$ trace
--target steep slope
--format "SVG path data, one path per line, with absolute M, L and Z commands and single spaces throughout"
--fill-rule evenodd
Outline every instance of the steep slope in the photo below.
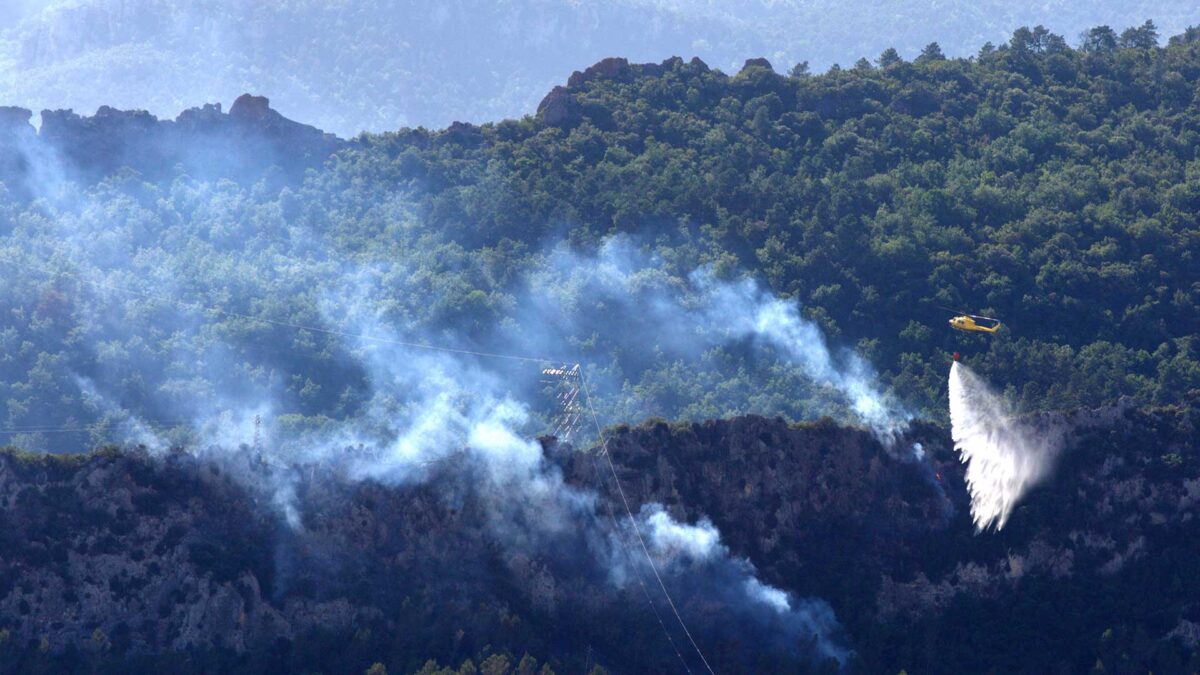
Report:
M 183 663 L 189 669 L 250 670 L 273 658 L 286 670 L 354 671 L 379 660 L 394 672 L 415 672 L 428 657 L 456 664 L 469 657 L 514 663 L 528 650 L 561 671 L 582 668 L 585 656 L 619 672 L 675 667 L 672 655 L 638 588 L 614 589 L 586 546 L 567 533 L 517 548 L 489 524 L 488 502 L 476 500 L 470 471 L 447 470 L 423 486 L 390 487 L 317 473 L 302 483 L 303 530 L 288 529 L 268 508 L 265 495 L 230 482 L 223 469 L 179 453 L 160 459 L 109 451 L 80 458 L 0 455 L 0 500 L 5 506 L 0 566 L 3 664 L 19 673 L 108 663 Z M 633 509 L 658 500 L 683 523 L 711 518 L 732 552 L 755 563 L 765 581 L 797 594 L 827 598 L 844 622 L 856 672 L 985 672 L 1078 672 L 1101 660 L 1111 672 L 1171 672 L 1182 667 L 1197 646 L 1197 524 L 1191 512 L 1200 493 L 1200 466 L 1191 443 L 1200 417 L 1195 409 L 1115 409 L 1041 418 L 1040 423 L 1069 428 L 1064 458 L 1052 480 L 1032 492 L 1002 533 L 975 535 L 967 510 L 962 473 L 943 429 L 919 425 L 905 441 L 923 443 L 928 463 L 897 460 L 866 433 L 825 423 L 800 427 L 756 417 L 675 426 L 652 423 L 614 433 L 609 448 Z M 779 667 L 740 660 L 736 632 L 704 583 L 673 588 L 679 606 L 701 645 L 725 672 Z M 564 463 L 571 482 L 596 486 L 598 456 L 568 452 L 547 440 L 548 456 Z
M 1198 665 L 1199 616 L 1191 600 L 1197 591 L 1197 526 L 1193 512 L 1200 495 L 1200 463 L 1194 449 L 1199 414 L 1195 408 L 1142 410 L 1123 407 L 1040 416 L 1031 421 L 1038 429 L 1065 431 L 1064 453 L 1053 476 L 1026 496 L 1003 531 L 977 534 L 971 521 L 963 471 L 944 431 L 920 425 L 907 440 L 921 442 L 929 462 L 897 463 L 866 435 L 827 424 L 801 429 L 757 417 L 686 425 L 651 424 L 617 433 L 609 446 L 631 499 L 661 501 L 683 520 L 706 514 L 725 535 L 732 549 L 751 558 L 769 584 L 826 598 L 846 624 L 864 672 L 1083 672 L 1101 660 L 1111 672 L 1174 672 Z M 578 459 L 578 475 L 587 474 L 586 459 Z
M 1200 188 L 1194 168 L 1200 32 L 1192 31 L 1157 49 L 1099 31 L 1095 45 L 1076 50 L 1046 31 L 1021 30 L 1007 43 L 972 61 L 929 58 L 805 77 L 782 77 L 755 61 L 733 77 L 682 58 L 649 65 L 611 58 L 576 73 L 548 95 L 537 118 L 362 137 L 343 144 L 312 130 L 255 145 L 225 131 L 187 144 L 182 158 L 217 158 L 191 165 L 161 150 L 161 136 L 189 139 L 176 123 L 110 110 L 92 118 L 50 113 L 78 144 L 59 147 L 103 175 L 101 181 L 67 181 L 63 199 L 41 199 L 47 181 L 7 180 L 0 194 L 0 251 L 14 282 L 0 289 L 0 307 L 16 319 L 0 336 L 9 359 L 0 362 L 0 395 L 13 399 L 0 426 L 21 447 L 62 449 L 144 439 L 122 432 L 130 415 L 178 437 L 249 402 L 313 427 L 354 416 L 363 408 L 364 364 L 340 336 L 321 331 L 305 337 L 281 323 L 350 333 L 342 307 L 357 307 L 395 331 L 476 350 L 569 355 L 610 385 L 596 394 L 607 419 L 706 419 L 752 412 L 801 420 L 823 413 L 853 419 L 820 385 L 764 350 L 736 343 L 709 350 L 641 310 L 646 301 L 681 299 L 697 269 L 723 280 L 754 279 L 819 327 L 833 349 L 854 347 L 913 413 L 945 415 L 945 353 L 962 350 L 972 368 L 1027 410 L 1105 405 L 1129 395 L 1140 405 L 1173 403 L 1200 385 L 1198 223 Z M 1003 316 L 1006 330 L 986 338 L 949 331 L 943 305 Z M 615 249 L 631 283 L 605 288 L 587 278 Z M 26 110 L 4 109 L 0 124 L 19 143 L 32 137 Z M 26 172 L 30 159 L 0 150 L 0 172 Z M 243 418 L 239 441 L 249 442 L 252 414 Z

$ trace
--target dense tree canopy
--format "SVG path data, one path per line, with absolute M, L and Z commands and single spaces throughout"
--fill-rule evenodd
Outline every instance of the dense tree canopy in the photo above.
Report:
M 1153 23 L 1123 31 L 1091 29 L 1077 49 L 1043 28 L 1019 29 L 1004 46 L 986 45 L 971 59 L 946 59 L 934 43 L 910 64 L 890 49 L 877 60 L 812 76 L 802 67 L 783 77 L 759 59 L 731 77 L 696 60 L 639 66 L 607 59 L 549 94 L 536 118 L 361 136 L 300 183 L 274 172 L 218 181 L 176 173 L 161 180 L 122 170 L 95 184 L 58 184 L 31 201 L 12 188 L 0 204 L 0 241 L 11 272 L 3 289 L 2 424 L 24 445 L 66 447 L 113 439 L 113 421 L 127 408 L 164 427 L 179 425 L 177 402 L 266 391 L 281 397 L 275 416 L 301 426 L 356 413 L 364 374 L 337 338 L 279 324 L 329 325 L 328 290 L 366 272 L 373 311 L 405 335 L 435 335 L 454 344 L 478 345 L 546 329 L 522 319 L 522 289 L 529 273 L 553 265 L 559 241 L 585 252 L 612 235 L 625 234 L 658 255 L 662 271 L 679 279 L 703 265 L 722 278 L 753 275 L 820 325 L 833 345 L 857 348 L 881 373 L 882 381 L 919 415 L 942 416 L 947 353 L 957 351 L 1028 410 L 1102 404 L 1127 395 L 1140 402 L 1170 402 L 1199 386 L 1200 214 L 1200 37 L 1193 29 L 1160 47 Z M 731 348 L 707 351 L 696 360 L 659 356 L 656 334 L 645 333 L 636 351 L 612 336 L 614 327 L 577 320 L 615 311 L 600 304 L 573 308 L 569 349 L 615 383 L 607 409 L 615 417 L 711 417 L 751 411 L 802 418 L 830 412 L 829 399 L 786 368 Z M 993 338 L 948 331 L 944 306 L 999 316 L 1006 328 Z M 75 436 L 36 435 L 40 427 L 88 426 Z
M 1008 45 L 984 47 L 974 59 L 946 60 L 934 43 L 912 64 L 887 51 L 878 62 L 816 76 L 780 76 L 753 62 L 732 78 L 694 62 L 670 61 L 652 68 L 608 62 L 548 97 L 539 118 L 488 125 L 472 136 L 414 131 L 369 138 L 324 178 L 335 181 L 410 185 L 421 194 L 422 215 L 439 233 L 470 245 L 508 247 L 567 231 L 573 241 L 587 242 L 621 231 L 657 238 L 680 274 L 699 263 L 754 271 L 783 296 L 794 298 L 836 339 L 854 342 L 883 369 L 901 394 L 930 410 L 940 407 L 945 353 L 957 349 L 1031 408 L 1100 404 L 1125 395 L 1166 402 L 1199 385 L 1196 306 L 1200 301 L 1197 216 L 1200 205 L 1200 117 L 1197 113 L 1200 48 L 1191 31 L 1161 49 L 1152 23 L 1116 35 L 1106 27 L 1093 29 L 1078 50 L 1041 27 L 1017 30 Z M 971 338 L 946 331 L 942 305 L 1001 316 L 1009 328 L 995 338 Z
M 895 51 L 816 75 L 800 64 L 784 76 L 760 59 L 731 76 L 695 60 L 642 65 L 607 59 L 548 94 L 536 117 L 434 131 L 421 128 L 355 138 L 318 169 L 229 170 L 225 179 L 155 160 L 135 147 L 94 147 L 130 163 L 93 180 L 45 157 L 0 158 L 0 172 L 17 177 L 0 187 L 0 431 L 17 446 L 72 450 L 109 441 L 258 444 L 259 418 L 279 436 L 302 436 L 375 411 L 402 411 L 421 383 L 371 381 L 380 356 L 358 339 L 363 333 L 464 349 L 528 353 L 561 348 L 596 380 L 602 419 L 709 418 L 750 411 L 801 419 L 828 414 L 855 419 L 845 400 L 774 353 L 734 341 L 689 352 L 671 347 L 679 328 L 654 324 L 640 299 L 687 286 L 698 268 L 720 281 L 750 277 L 801 308 L 833 347 L 857 350 L 878 372 L 878 380 L 917 416 L 943 417 L 948 352 L 956 351 L 1027 411 L 1110 404 L 1122 397 L 1163 407 L 1137 413 L 1138 426 L 1091 426 L 1063 467 L 1059 491 L 1036 491 L 1004 535 L 978 537 L 967 522 L 958 458 L 936 425 L 915 424 L 942 474 L 897 483 L 897 499 L 879 503 L 853 495 L 867 483 L 843 466 L 888 479 L 934 466 L 915 462 L 884 470 L 888 449 L 855 431 L 879 458 L 856 461 L 843 440 L 822 449 L 827 475 L 768 435 L 750 433 L 740 445 L 783 454 L 760 462 L 763 486 L 784 487 L 775 472 L 813 483 L 813 502 L 887 512 L 913 490 L 957 491 L 959 516 L 927 508 L 925 517 L 955 522 L 951 539 L 926 528 L 911 549 L 898 548 L 901 583 L 919 585 L 929 569 L 957 577 L 961 553 L 997 561 L 993 574 L 1015 592 L 953 600 L 921 616 L 872 627 L 863 613 L 880 605 L 848 571 L 850 558 L 828 558 L 825 577 L 797 563 L 799 553 L 868 552 L 886 537 L 843 538 L 824 510 L 803 517 L 816 534 L 791 546 L 779 546 L 779 515 L 804 513 L 769 500 L 754 501 L 750 483 L 722 483 L 729 504 L 758 511 L 724 522 L 730 539 L 765 551 L 757 562 L 785 588 L 839 593 L 868 673 L 908 667 L 972 672 L 999 663 L 1073 673 L 1093 662 L 1109 672 L 1173 671 L 1195 663 L 1187 588 L 1198 559 L 1192 548 L 1194 391 L 1200 387 L 1200 30 L 1192 29 L 1161 46 L 1153 23 L 1118 32 L 1104 26 L 1086 32 L 1077 48 L 1042 27 L 1019 29 L 1005 45 L 984 45 L 973 59 L 949 58 L 933 43 L 909 63 Z M 371 663 L 396 649 L 395 663 L 408 663 L 417 648 L 410 633 L 380 634 L 349 649 L 331 639 L 280 647 L 294 662 Z M 627 276 L 633 302 L 596 292 L 579 268 L 615 239 L 647 261 Z M 629 471 L 703 464 L 681 441 L 690 427 L 651 423 L 613 436 L 655 439 Z M 1044 533 L 1089 571 L 1061 581 L 1056 566 L 1021 581 L 1010 545 Z M 695 472 L 692 495 L 675 489 L 685 481 L 646 479 L 640 485 L 683 509 L 715 494 L 717 469 Z M 467 673 L 486 663 L 505 673 L 522 653 L 484 645 L 441 650 Z M 946 306 L 1001 317 L 1006 327 L 995 337 L 949 331 Z M 20 456 L 32 476 L 26 499 L 52 500 L 34 461 Z M 246 565 L 199 548 L 194 557 L 225 572 Z M 729 444 L 712 443 L 709 457 L 725 471 Z M 486 374 L 516 383 L 524 362 Z M 92 642 L 102 651 L 128 636 L 99 632 Z M 464 356 L 451 374 L 483 379 Z M 1048 635 L 1078 638 L 1056 652 Z M 1024 662 L 1013 643 L 1038 646 Z M 55 558 L 37 541 L 30 555 Z M 932 556 L 925 569 L 903 557 Z M 523 627 L 483 634 L 510 637 Z M 834 434 L 827 421 L 808 428 Z

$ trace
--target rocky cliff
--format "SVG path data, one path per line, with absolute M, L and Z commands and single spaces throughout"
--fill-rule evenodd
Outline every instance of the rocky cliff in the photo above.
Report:
M 120 170 L 131 170 L 150 180 L 170 178 L 185 172 L 195 178 L 226 178 L 255 181 L 267 168 L 276 167 L 295 180 L 308 168 L 319 168 L 328 157 L 347 143 L 319 129 L 287 119 L 270 107 L 268 98 L 245 94 L 238 98 L 226 114 L 219 103 L 185 110 L 174 120 L 161 120 L 147 112 L 101 106 L 93 116 L 82 116 L 70 110 L 42 110 L 40 128 L 36 133 L 29 123 L 32 113 L 22 108 L 0 108 L 0 180 L 12 186 L 25 186 L 36 193 L 49 180 L 66 177 L 95 182 Z
M 923 461 L 896 461 L 865 433 L 828 424 L 798 427 L 756 417 L 675 426 L 659 423 L 619 431 L 608 445 L 626 491 L 634 502 L 659 501 L 683 521 L 706 515 L 718 526 L 730 548 L 754 561 L 766 582 L 801 594 L 827 598 L 856 641 L 858 666 L 872 672 L 1081 672 L 1101 661 L 1110 672 L 1169 672 L 1196 665 L 1200 615 L 1193 600 L 1200 589 L 1195 509 L 1200 498 L 1200 465 L 1195 442 L 1200 415 L 1194 407 L 1138 410 L 1119 407 L 1042 415 L 1029 423 L 1064 433 L 1064 452 L 1052 477 L 1029 493 L 1003 531 L 978 533 L 972 525 L 961 466 L 945 432 L 934 426 L 917 425 L 900 444 L 921 443 Z M 574 474 L 581 480 L 592 471 L 584 458 L 576 458 Z
M 187 671 L 256 670 L 271 662 L 286 671 L 359 672 L 378 660 L 396 672 L 415 672 L 428 657 L 456 664 L 467 658 L 514 664 L 526 651 L 541 656 L 562 673 L 598 662 L 619 673 L 673 668 L 675 663 L 639 588 L 615 589 L 570 531 L 522 547 L 501 540 L 469 471 L 446 471 L 419 485 L 392 487 L 315 472 L 297 478 L 303 528 L 291 528 L 270 507 L 268 493 L 231 478 L 230 469 L 179 451 L 164 457 L 112 450 L 72 458 L 0 453 L 0 664 L 6 672 L 38 672 L 136 664 Z M 901 444 L 921 443 L 924 459 L 905 459 L 864 432 L 827 423 L 802 426 L 756 417 L 682 425 L 655 423 L 615 430 L 608 447 L 633 510 L 658 501 L 681 522 L 712 519 L 732 553 L 750 559 L 764 581 L 799 596 L 821 597 L 831 603 L 855 652 L 846 668 L 858 672 L 1078 672 L 1101 661 L 1108 672 L 1170 672 L 1196 658 L 1200 561 L 1194 509 L 1200 494 L 1200 464 L 1194 451 L 1198 410 L 1191 408 L 1121 409 L 1042 420 L 1070 429 L 1056 475 L 1031 493 L 1002 532 L 974 532 L 960 466 L 943 429 L 918 424 Z M 722 639 L 738 631 L 711 613 L 701 588 L 676 588 L 681 610 L 724 671 L 775 671 L 782 662 L 756 665 L 736 654 L 750 646 Z M 547 456 L 562 466 L 569 483 L 595 490 L 622 516 L 600 455 L 577 453 L 546 440 Z M 822 666 L 803 660 L 786 667 L 816 669 Z

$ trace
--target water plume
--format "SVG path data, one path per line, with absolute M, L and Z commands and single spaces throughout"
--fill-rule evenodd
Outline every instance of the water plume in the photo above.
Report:
M 994 526 L 997 531 L 1004 527 L 1015 505 L 1026 492 L 1046 476 L 1051 468 L 1058 446 L 1056 434 L 1040 434 L 1016 421 L 1012 409 L 982 379 L 961 363 L 954 362 L 951 369 L 949 383 L 949 407 L 952 439 L 962 462 L 967 465 L 966 480 L 971 499 L 971 515 L 978 531 Z

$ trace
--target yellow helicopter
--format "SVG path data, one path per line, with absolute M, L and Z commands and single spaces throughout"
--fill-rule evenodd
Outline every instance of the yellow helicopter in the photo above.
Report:
M 981 332 L 991 334 L 998 332 L 1003 324 L 999 320 L 995 318 L 969 314 L 964 312 L 953 317 L 948 322 L 951 328 L 967 332 Z

